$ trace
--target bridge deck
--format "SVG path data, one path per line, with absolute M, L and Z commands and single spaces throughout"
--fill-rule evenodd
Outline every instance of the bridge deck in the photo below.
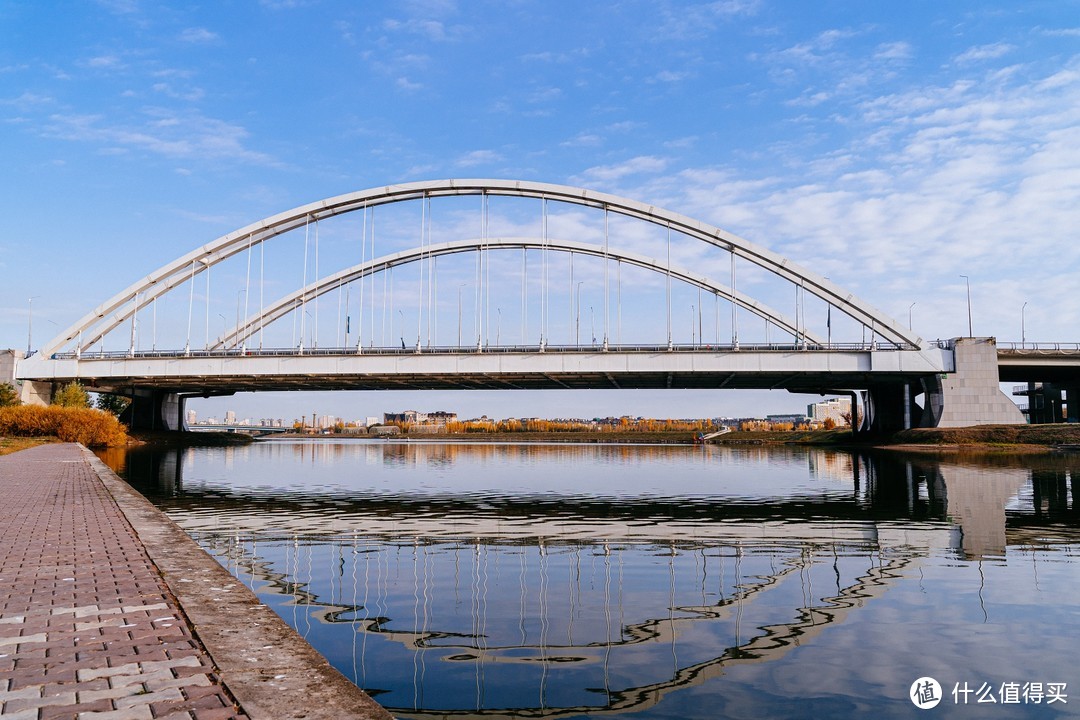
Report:
M 21 379 L 61 382 L 77 379 L 93 388 L 110 389 L 145 387 L 184 393 L 243 391 L 353 389 L 585 389 L 590 388 L 657 389 L 741 388 L 807 390 L 868 387 L 875 383 L 905 381 L 951 370 L 949 353 L 940 349 L 908 350 L 842 347 L 818 348 L 760 346 L 739 348 L 683 347 L 674 348 L 646 347 L 609 349 L 547 348 L 543 351 L 506 348 L 465 351 L 458 349 L 387 350 L 323 349 L 315 351 L 269 350 L 101 355 L 33 357 L 19 364 Z

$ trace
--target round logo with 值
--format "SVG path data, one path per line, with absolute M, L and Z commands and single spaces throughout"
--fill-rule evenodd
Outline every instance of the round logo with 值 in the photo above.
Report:
M 911 686 L 909 692 L 909 697 L 915 706 L 921 709 L 929 709 L 938 705 L 942 698 L 942 691 L 941 686 L 934 678 L 926 676 L 918 678 Z

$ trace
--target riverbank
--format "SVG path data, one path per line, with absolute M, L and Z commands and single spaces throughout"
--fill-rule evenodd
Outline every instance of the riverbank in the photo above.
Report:
M 389 720 L 390 715 L 338 672 L 250 591 L 197 545 L 189 536 L 84 448 L 66 443 L 42 445 L 0 458 L 0 495 L 9 500 L 0 509 L 0 632 L 0 695 L 3 716 L 23 717 L 206 718 Z
M 1056 424 L 1052 425 L 990 425 L 959 428 L 918 428 L 902 431 L 886 436 L 853 436 L 849 428 L 806 431 L 734 431 L 710 440 L 711 445 L 783 445 L 938 448 L 955 447 L 996 449 L 1007 448 L 1036 451 L 1080 445 L 1080 424 Z M 418 442 L 551 443 L 690 445 L 696 443 L 697 433 L 686 431 L 651 432 L 623 431 L 531 432 L 497 433 L 420 433 L 378 438 L 366 435 L 319 435 L 284 433 L 257 439 L 242 433 L 204 432 L 137 431 L 130 434 L 133 443 L 169 447 L 205 447 L 243 445 L 262 440 L 305 440 L 332 441 L 354 438 Z M 0 438 L 0 455 L 37 444 L 58 441 L 54 438 Z

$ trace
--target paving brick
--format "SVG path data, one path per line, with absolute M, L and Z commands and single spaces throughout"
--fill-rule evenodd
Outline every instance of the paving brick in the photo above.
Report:
M 78 720 L 152 720 L 152 713 L 148 705 L 141 705 L 135 707 L 108 711 L 92 712 L 81 712 L 76 716 Z
M 123 513 L 77 446 L 56 443 L 0 457 L 0 536 L 5 540 L 0 546 L 0 697 L 3 719 L 68 720 L 83 718 L 133 720 L 171 714 L 177 719 L 233 717 L 237 710 L 212 675 L 212 662 L 194 639 L 176 602 Z
M 42 696 L 35 698 L 15 700 L 4 705 L 4 713 L 19 711 L 27 709 L 35 709 L 50 706 L 57 706 L 72 705 L 76 703 L 76 693 L 72 691 L 62 693 Z
M 184 700 L 183 694 L 176 688 L 169 688 L 155 692 L 121 698 L 114 700 L 114 704 L 118 708 L 130 707 L 142 704 L 148 704 L 171 701 L 180 701 Z

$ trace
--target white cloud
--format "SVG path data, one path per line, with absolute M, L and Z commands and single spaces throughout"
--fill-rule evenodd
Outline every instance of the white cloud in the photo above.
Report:
M 976 330 L 1008 336 L 1012 328 L 1000 318 L 1027 299 L 1033 306 L 1059 307 L 1065 270 L 1079 267 L 1080 187 L 1080 58 L 1073 58 L 1063 69 L 1040 78 L 1017 73 L 990 85 L 961 80 L 946 86 L 912 88 L 907 92 L 866 102 L 857 123 L 862 129 L 847 147 L 817 162 L 800 164 L 798 174 L 769 176 L 745 181 L 740 170 L 702 166 L 664 175 L 665 163 L 656 158 L 636 158 L 623 164 L 589 169 L 583 178 L 610 187 L 632 178 L 635 184 L 621 193 L 659 204 L 728 229 L 830 277 L 879 307 L 904 309 L 917 297 L 922 307 L 921 333 L 944 338 L 967 331 L 960 273 L 971 276 Z M 1059 329 L 1080 324 L 1080 306 L 1061 309 Z M 1029 338 L 1041 330 L 1030 317 Z M 1055 338 L 1049 322 L 1042 331 Z
M 719 24 L 729 22 L 740 16 L 749 16 L 755 14 L 760 4 L 757 0 L 718 0 L 720 1 L 687 4 L 679 3 L 663 9 L 664 15 L 663 22 L 656 35 L 670 39 L 683 39 L 700 36 L 713 31 Z
M 1041 32 L 1043 35 L 1055 37 L 1080 37 L 1080 27 L 1075 28 L 1049 29 L 1042 29 Z
M 1005 43 L 1000 42 L 991 44 L 972 47 L 954 58 L 954 62 L 961 64 L 967 64 L 986 60 L 999 58 L 1015 50 L 1015 46 Z
M 593 133 L 581 133 L 568 140 L 559 144 L 563 147 L 594 147 L 602 145 L 605 142 L 603 136 Z
M 581 175 L 586 182 L 597 183 L 615 183 L 627 177 L 645 174 L 654 174 L 664 171 L 670 162 L 666 159 L 654 156 L 639 156 L 617 164 L 605 166 L 597 166 L 588 169 Z
M 493 163 L 503 160 L 503 156 L 492 150 L 476 150 L 459 157 L 455 162 L 456 166 L 464 168 Z
M 390 18 L 383 21 L 383 28 L 389 31 L 398 32 L 404 32 L 421 36 L 433 41 L 453 41 L 462 38 L 468 30 L 464 27 L 459 25 L 445 25 L 442 21 L 426 18 L 420 18 L 401 20 Z
M 131 14 L 139 11 L 139 0 L 97 0 L 97 3 L 109 11 L 118 14 Z
M 95 69 L 119 69 L 123 67 L 121 60 L 116 55 L 103 55 L 90 58 L 82 63 L 84 66 Z
M 901 41 L 879 44 L 874 53 L 875 59 L 890 60 L 906 60 L 912 58 L 914 53 L 912 47 L 909 43 Z
M 198 44 L 204 44 L 217 42 L 220 39 L 218 34 L 201 27 L 199 28 L 188 28 L 183 30 L 179 35 L 179 39 L 183 42 Z
M 53 114 L 43 128 L 43 134 L 48 137 L 78 142 L 92 143 L 111 150 L 138 150 L 176 159 L 187 158 L 198 160 L 231 160 L 263 165 L 274 164 L 268 155 L 247 148 L 248 133 L 243 127 L 199 114 L 177 115 L 167 110 L 151 108 L 144 111 L 140 122 L 109 123 L 104 115 Z
M 657 83 L 675 83 L 680 81 L 689 76 L 689 73 L 666 70 L 657 73 L 647 80 L 648 82 Z

